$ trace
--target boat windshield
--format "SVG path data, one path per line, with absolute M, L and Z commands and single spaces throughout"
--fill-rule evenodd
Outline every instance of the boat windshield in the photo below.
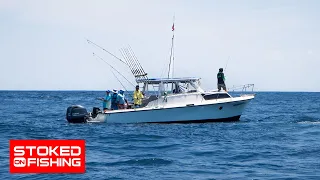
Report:
M 201 92 L 205 92 L 201 89 L 200 84 L 200 79 L 192 78 L 194 79 L 160 79 L 145 81 L 143 87 L 143 92 L 147 94 L 151 94 L 150 93 L 159 97 L 165 94 L 177 94 L 186 93 Z

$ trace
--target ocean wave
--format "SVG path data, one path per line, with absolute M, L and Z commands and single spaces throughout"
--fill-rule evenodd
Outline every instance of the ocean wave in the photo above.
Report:
M 109 162 L 87 162 L 87 165 L 100 166 L 159 166 L 168 165 L 173 163 L 173 161 L 160 158 L 144 158 L 140 159 L 132 159 L 119 161 Z

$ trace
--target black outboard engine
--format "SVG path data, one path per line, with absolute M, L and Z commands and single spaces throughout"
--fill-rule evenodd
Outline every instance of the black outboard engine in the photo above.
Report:
M 69 107 L 68 106 L 66 114 L 66 118 L 69 123 L 86 123 L 89 117 L 89 113 L 87 111 L 83 106 L 78 105 L 74 105 Z
M 100 113 L 102 113 L 100 109 L 97 107 L 93 107 L 92 114 L 92 118 L 94 118 Z

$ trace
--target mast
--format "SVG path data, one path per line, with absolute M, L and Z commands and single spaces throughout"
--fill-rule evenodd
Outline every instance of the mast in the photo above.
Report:
M 175 26 L 174 28 L 175 15 L 173 18 L 172 33 L 172 38 L 171 51 L 169 64 L 168 77 L 169 78 L 170 78 L 171 64 L 172 62 L 172 78 L 174 75 L 174 34 Z

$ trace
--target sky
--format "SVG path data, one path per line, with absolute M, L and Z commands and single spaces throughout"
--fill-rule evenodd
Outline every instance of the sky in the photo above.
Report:
M 104 61 L 111 64 L 133 83 L 134 79 L 128 67 L 99 48 L 87 43 L 86 39 L 91 40 L 122 59 L 119 49 L 130 45 L 150 78 L 166 77 L 170 56 L 173 16 L 175 17 L 174 60 L 174 77 L 200 77 L 202 87 L 207 90 L 216 89 L 217 80 L 216 75 L 220 67 L 225 68 L 226 81 L 227 87 L 249 84 L 255 84 L 255 91 L 315 91 L 320 92 L 320 28 L 319 17 L 320 1 L 314 0 L 218 0 L 107 0 L 0 0 L 0 90 L 95 90 L 118 89 L 123 88 L 108 66 Z M 128 90 L 135 88 L 118 75 L 120 80 Z M 100 60 L 93 56 L 93 52 L 105 60 Z

